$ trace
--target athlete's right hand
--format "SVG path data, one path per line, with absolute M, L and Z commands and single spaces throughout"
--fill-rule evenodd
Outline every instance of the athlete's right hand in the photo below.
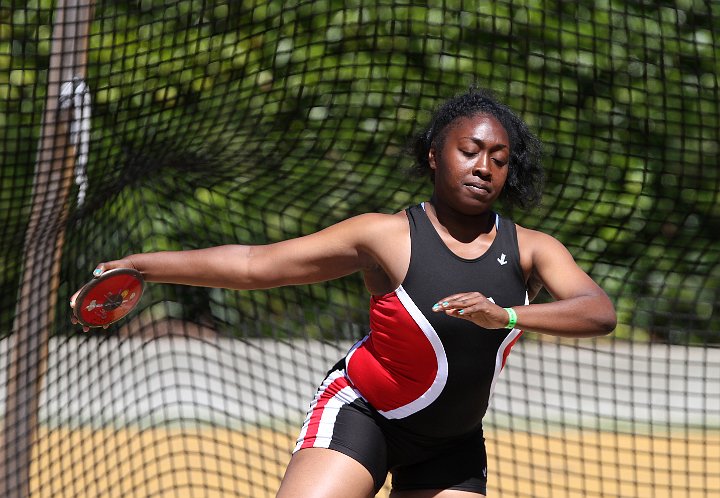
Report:
M 464 292 L 445 297 L 441 299 L 433 306 L 432 311 L 444 313 L 449 316 L 464 319 L 474 323 L 479 326 L 488 329 L 499 329 L 503 328 L 507 322 L 507 312 L 488 298 L 479 292 Z
M 131 268 L 135 269 L 129 259 L 122 259 L 98 264 L 92 274 L 93 278 L 96 278 L 100 276 L 105 272 L 112 269 L 121 268 Z M 83 288 L 81 287 L 70 298 L 71 315 L 70 320 L 74 325 L 79 323 L 75 315 L 74 310 L 77 297 Z M 87 332 L 91 329 L 84 325 L 82 325 L 83 332 Z M 108 328 L 106 326 L 102 328 Z

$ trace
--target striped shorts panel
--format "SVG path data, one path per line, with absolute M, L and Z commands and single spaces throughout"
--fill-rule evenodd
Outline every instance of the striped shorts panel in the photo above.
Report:
M 320 386 L 311 404 L 293 452 L 306 448 L 326 448 L 341 452 L 362 464 L 371 473 L 377 492 L 383 485 L 388 474 L 387 457 L 387 450 L 385 438 L 373 415 L 373 410 L 351 385 L 345 375 L 343 362 L 333 368 Z
M 483 434 L 481 429 L 456 440 L 441 440 L 429 445 L 426 440 L 419 440 L 396 426 L 398 421 L 388 421 L 378 414 L 352 385 L 345 375 L 344 360 L 332 368 L 317 391 L 304 422 L 293 453 L 306 448 L 328 448 L 342 453 L 361 463 L 369 472 L 374 480 L 376 492 L 383 487 L 389 471 L 393 473 L 392 488 L 399 491 L 425 489 L 453 489 L 485 494 L 487 478 L 487 461 Z

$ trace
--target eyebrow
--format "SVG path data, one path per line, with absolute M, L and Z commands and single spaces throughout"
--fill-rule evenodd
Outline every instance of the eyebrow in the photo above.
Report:
M 478 138 L 470 136 L 459 137 L 462 139 L 468 139 L 478 145 L 482 147 L 486 147 L 486 142 Z M 510 148 L 507 144 L 502 143 L 498 143 L 489 148 L 491 151 L 495 151 Z

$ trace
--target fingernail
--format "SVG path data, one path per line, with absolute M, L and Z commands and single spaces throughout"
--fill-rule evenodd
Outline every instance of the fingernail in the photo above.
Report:
M 441 304 L 437 303 L 433 305 L 432 309 L 435 310 L 439 309 Z
M 443 308 L 444 307 L 447 307 L 449 304 L 450 303 L 446 301 L 442 303 Z
M 463 313 L 464 315 L 464 309 L 460 309 L 459 311 L 458 309 L 458 314 L 462 315 Z
M 93 271 L 93 275 L 96 276 L 96 277 L 101 275 L 103 271 L 99 268 L 97 268 Z

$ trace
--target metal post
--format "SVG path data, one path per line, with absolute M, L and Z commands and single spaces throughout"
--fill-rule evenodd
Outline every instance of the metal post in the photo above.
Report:
M 48 79 L 47 99 L 42 122 L 33 188 L 31 213 L 25 237 L 23 271 L 13 330 L 11 359 L 8 368 L 6 412 L 3 424 L 0 465 L 0 496 L 11 498 L 22 498 L 30 496 L 30 481 L 33 445 L 37 434 L 39 400 L 43 377 L 45 373 L 49 338 L 55 312 L 68 196 L 72 181 L 77 152 L 71 137 L 72 106 L 60 106 L 61 87 L 69 82 L 85 80 L 89 30 L 95 0 L 59 0 L 56 7 Z

